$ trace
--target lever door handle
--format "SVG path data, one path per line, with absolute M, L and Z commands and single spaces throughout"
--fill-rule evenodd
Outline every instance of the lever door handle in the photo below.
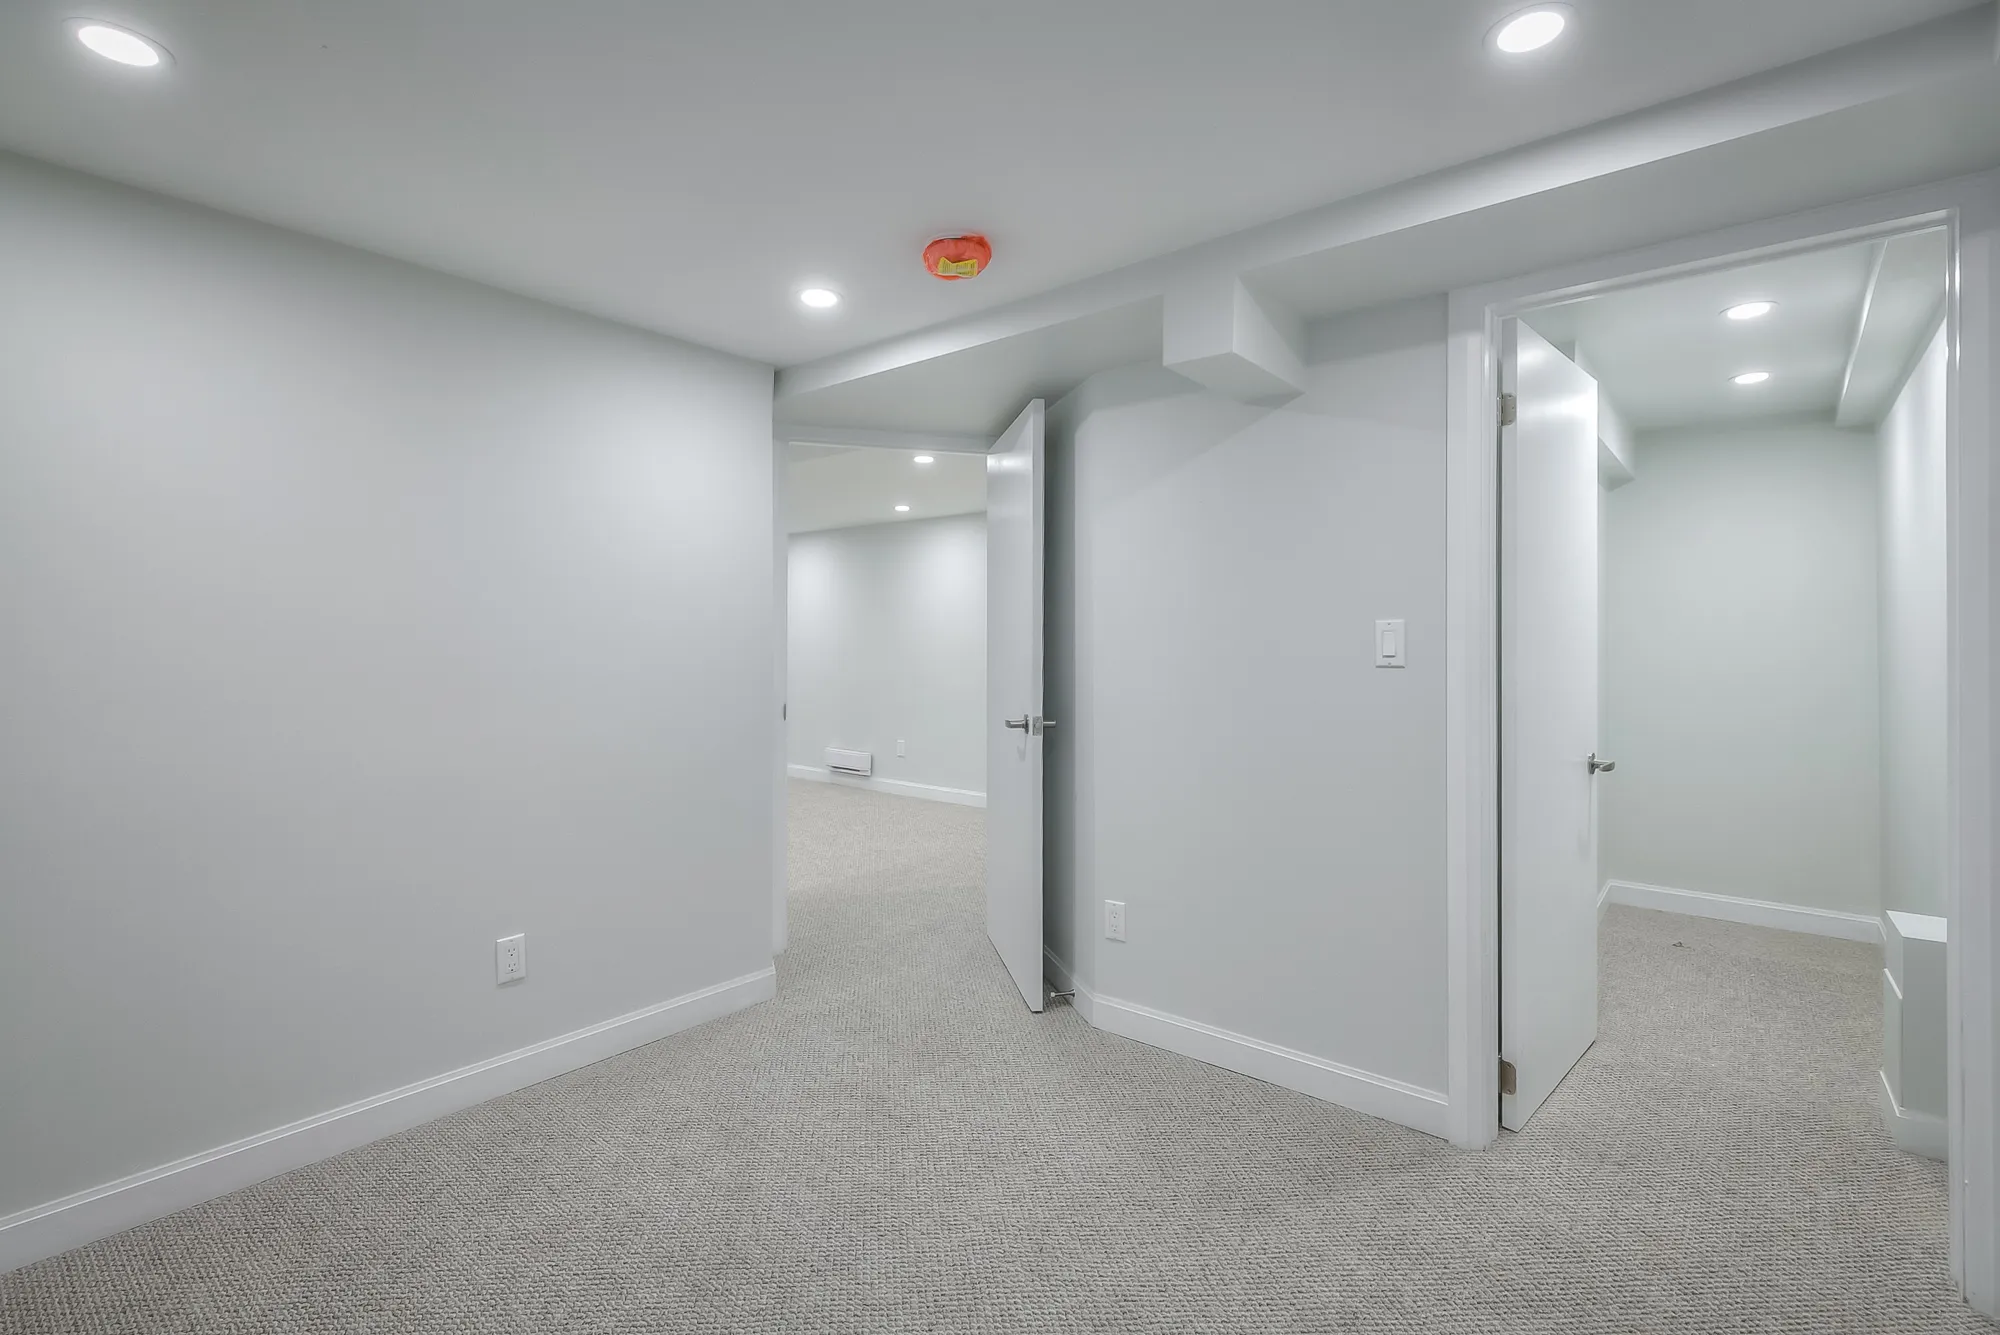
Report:
M 1028 731 L 1030 727 L 1030 716 L 1024 716 L 1018 719 L 1007 719 L 1003 720 L 1005 728 Z
M 1593 776 L 1600 773 L 1609 773 L 1615 771 L 1617 762 L 1600 760 L 1594 751 L 1587 759 L 1589 773 Z

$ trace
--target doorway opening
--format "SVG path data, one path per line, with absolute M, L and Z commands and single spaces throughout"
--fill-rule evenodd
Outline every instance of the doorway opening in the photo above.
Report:
M 1946 305 L 1950 237 L 1937 227 L 1767 259 L 1526 311 L 1513 332 L 1518 420 L 1502 432 L 1503 483 L 1516 489 L 1502 522 L 1503 805 L 1502 904 L 1502 1052 L 1514 1017 L 1533 1069 L 1502 1097 L 1502 1125 L 1523 1127 L 1550 1091 L 1569 1046 L 1592 1041 L 1586 1023 L 1637 1060 L 1666 1062 L 1744 1107 L 1809 1097 L 1789 1072 L 1814 1082 L 1820 1104 L 1879 1102 L 1882 1127 L 1845 1124 L 1865 1143 L 1884 1131 L 1909 1152 L 1945 1158 L 1946 722 Z M 1560 967 L 1564 910 L 1556 894 L 1592 894 L 1596 948 L 1592 996 L 1568 999 L 1574 1032 L 1545 1013 L 1556 994 L 1531 974 Z M 1567 629 L 1596 649 L 1576 656 L 1575 683 L 1554 691 L 1550 635 Z
M 1947 862 L 1947 1122 L 1952 1276 L 1970 1303 L 1989 1311 L 2000 1288 L 2000 1079 L 1994 1015 L 1994 844 L 1992 604 L 1993 504 L 1990 488 L 1998 413 L 1989 367 L 2000 357 L 2000 266 L 1989 239 L 2000 222 L 2000 186 L 1968 177 L 1661 243 L 1452 293 L 1448 302 L 1447 667 L 1448 1130 L 1453 1142 L 1470 1149 L 1490 1145 L 1500 1133 L 1500 593 L 1499 358 L 1502 326 L 1508 318 L 1551 304 L 1778 257 L 1942 226 L 1949 236 L 1950 286 L 1946 319 L 1947 682 L 1949 855 Z
M 852 871 L 882 864 L 899 842 L 957 834 L 975 840 L 976 812 L 985 802 L 985 460 L 981 454 L 892 444 L 858 443 L 779 439 L 776 448 L 779 735 L 774 931 L 778 950 L 788 941 L 795 878 L 801 893 L 842 884 Z M 897 817 L 900 804 L 919 801 L 956 806 L 962 813 L 936 830 Z
M 1991 834 L 1985 749 L 1988 611 L 1982 599 L 1991 506 L 1983 488 L 1990 451 L 1991 385 L 1958 371 L 1990 357 L 1991 276 L 1982 250 L 1959 239 L 1982 234 L 2000 199 L 1950 183 L 1612 256 L 1452 295 L 1451 632 L 1454 659 L 1449 686 L 1453 828 L 1453 1138 L 1471 1147 L 1489 1143 L 1504 1125 L 1526 1125 L 1536 1106 L 1553 1093 L 1593 1038 L 1598 900 L 1659 922 L 1669 906 L 1702 932 L 1760 928 L 1781 943 L 1802 920 L 1768 921 L 1772 909 L 1821 906 L 1635 880 L 1606 892 L 1595 862 L 1604 790 L 1638 766 L 1604 740 L 1595 689 L 1599 672 L 1596 523 L 1600 507 L 1597 381 L 1577 361 L 1590 365 L 1589 333 L 1550 311 L 1598 298 L 1630 297 L 1685 281 L 1753 273 L 1755 266 L 1863 248 L 1866 288 L 1890 292 L 1898 265 L 1925 266 L 1920 256 L 1944 255 L 1945 297 L 1920 319 L 1906 362 L 1872 373 L 1859 346 L 1875 321 L 1853 312 L 1835 387 L 1858 404 L 1873 398 L 1887 423 L 1914 379 L 1937 419 L 1929 458 L 1943 461 L 1942 539 L 1935 523 L 1909 526 L 1943 554 L 1943 594 L 1934 575 L 1925 587 L 1943 611 L 1944 749 L 1944 834 L 1929 843 L 1941 866 L 1942 912 L 1949 936 L 1968 913 L 1973 927 L 1948 943 L 1952 958 L 1944 979 L 1945 1124 L 1952 1270 L 1969 1294 L 1984 1294 L 1990 1279 L 1983 1240 L 1990 1222 L 1992 1176 L 1986 1161 L 1993 1050 L 1980 1008 L 1992 951 L 1985 932 L 1991 888 L 1969 869 L 1984 866 Z M 1776 615 L 1743 632 L 1720 614 L 1725 596 L 1741 601 L 1745 588 L 1730 587 L 1692 609 L 1702 629 L 1684 633 L 1673 652 L 1693 655 L 1709 679 L 1743 683 L 1723 670 L 1731 659 L 1773 650 L 1759 635 L 1795 627 Z M 1614 565 L 1605 593 L 1618 596 L 1618 532 L 1638 541 L 1649 509 L 1664 514 L 1672 479 L 1700 456 L 1699 441 L 1670 441 L 1661 451 L 1663 485 L 1640 503 L 1646 440 L 1642 432 L 1629 480 L 1603 500 Z M 1885 511 L 1882 466 L 1898 452 L 1882 440 L 1886 428 L 1853 406 L 1847 429 L 1873 444 L 1849 440 L 1851 500 L 1880 543 Z M 1882 1073 L 1900 1060 L 1894 1036 L 1846 1067 L 1874 1079 L 1849 1080 L 1842 1106 L 1886 1149 L 1896 1133 L 1894 1110 L 1880 1093 L 1899 1077 Z M 1847 544 L 1846 569 L 1866 568 L 1877 584 L 1872 634 L 1854 636 L 1877 651 L 1875 703 L 1880 748 L 1883 554 L 1864 540 Z M 1648 1105 L 1728 1111 L 1684 1069 L 1649 1081 Z M 1737 291 L 1704 317 L 1727 331 L 1771 317 L 1762 296 Z M 1827 909 L 1817 925 L 1888 934 L 1887 905 Z M 1746 394 L 1780 383 L 1776 368 L 1745 363 L 1720 377 L 1725 392 Z M 1685 566 L 1721 531 L 1726 512 L 1709 511 L 1672 556 Z M 1838 401 L 1777 425 L 1840 430 Z M 1909 979 L 1878 972 L 1909 961 L 1873 956 L 1852 975 L 1903 988 Z M 1675 355 L 1657 333 L 1646 348 L 1656 378 L 1673 369 Z M 1560 439 L 1548 449 L 1521 450 L 1524 428 Z M 1547 913 L 1567 915 L 1561 932 L 1538 934 L 1533 926 Z M 1612 822 L 1659 817 L 1665 808 L 1650 802 L 1644 812 L 1613 813 Z M 1560 705 L 1535 687 L 1548 682 L 1574 687 Z M 1817 943 L 1882 950 L 1884 946 L 1813 934 Z M 1552 878 L 1530 869 L 1536 857 L 1568 868 Z M 1656 1013 L 1669 1005 L 1656 988 L 1638 1004 Z M 1882 771 L 1877 771 L 1877 835 L 1895 813 L 1880 810 Z M 1881 1012 L 1863 1000 L 1872 1045 Z M 1723 465 L 1744 466 L 1749 452 L 1717 453 Z M 1744 511 L 1763 520 L 1767 547 L 1772 505 Z M 1534 589 L 1565 589 L 1538 608 Z M 1755 771 L 1758 755 L 1735 755 L 1737 765 Z M 1762 785 L 1763 796 L 1784 795 L 1782 783 Z M 1802 686 L 1779 708 L 1796 711 Z M 1659 630 L 1659 614 L 1633 634 Z M 1644 384 L 1627 383 L 1627 396 L 1644 395 Z M 1887 380 L 1887 388 L 1868 391 L 1871 376 Z M 1782 832 L 1766 821 L 1765 843 Z M 1547 490 L 1554 475 L 1564 478 L 1561 491 Z M 1801 504 L 1788 493 L 1780 509 Z M 1738 1125 L 1725 1115 L 1713 1127 Z
M 778 437 L 777 678 L 781 703 L 773 912 L 774 949 L 785 949 L 793 867 L 807 860 L 813 887 L 853 887 L 894 864 L 911 873 L 906 852 L 930 840 L 949 865 L 983 864 L 985 932 L 1009 978 L 1031 1011 L 1043 1011 L 1042 758 L 1048 732 L 1057 725 L 1043 713 L 1044 404 L 1034 399 L 996 441 L 839 429 Z M 914 799 L 957 809 L 952 821 L 889 808 Z

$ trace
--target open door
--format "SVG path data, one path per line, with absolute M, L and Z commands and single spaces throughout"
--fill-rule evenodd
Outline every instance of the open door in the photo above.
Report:
M 1044 644 L 1044 403 L 1033 400 L 996 444 L 987 459 L 987 883 L 987 932 L 1030 1010 L 1043 1011 L 1043 736 L 1050 723 L 1042 717 Z
M 1502 1067 L 1501 1125 L 1520 1130 L 1596 1039 L 1598 1018 L 1596 752 L 1598 720 L 1598 576 L 1597 385 L 1572 359 L 1515 319 L 1502 328 L 1501 391 L 1513 396 L 1512 424 L 1503 406 L 1501 437 L 1501 737 L 1501 1050 L 1513 1077 Z

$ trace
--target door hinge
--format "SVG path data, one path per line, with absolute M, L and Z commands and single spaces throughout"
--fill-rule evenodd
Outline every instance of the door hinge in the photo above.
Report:
M 1502 393 L 1499 397 L 1499 424 L 1504 427 L 1517 424 L 1518 406 L 1517 396 L 1512 393 Z
M 1503 1058 L 1499 1063 L 1499 1091 L 1502 1096 L 1510 1097 L 1515 1095 L 1517 1087 L 1516 1069 L 1513 1063 Z

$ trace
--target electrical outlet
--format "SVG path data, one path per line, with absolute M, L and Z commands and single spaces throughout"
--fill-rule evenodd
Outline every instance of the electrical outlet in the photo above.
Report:
M 906 756 L 906 745 L 904 739 L 897 739 L 896 744 L 896 756 L 902 758 Z
M 1121 942 L 1126 940 L 1126 907 L 1125 902 L 1106 900 L 1104 904 L 1104 931 L 1107 939 Z
M 495 964 L 496 970 L 496 984 L 504 985 L 526 979 L 527 973 L 525 934 L 518 934 L 496 940 Z

